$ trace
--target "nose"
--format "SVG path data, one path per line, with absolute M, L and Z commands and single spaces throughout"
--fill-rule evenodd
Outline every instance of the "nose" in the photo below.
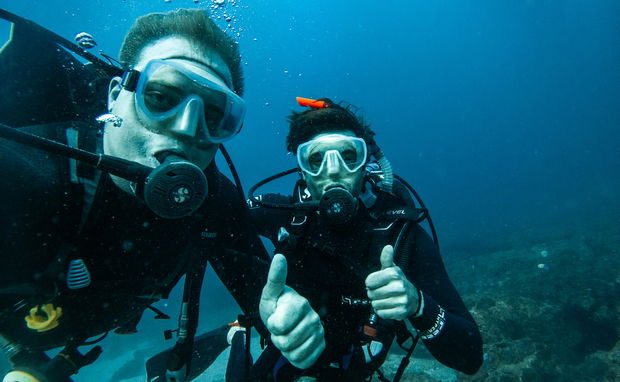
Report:
M 185 138 L 197 138 L 199 139 L 204 138 L 204 132 L 200 125 L 201 121 L 201 117 L 204 109 L 204 105 L 202 99 L 198 97 L 191 97 L 183 108 L 183 110 L 178 113 L 170 130 L 175 135 Z
M 340 172 L 340 162 L 338 152 L 335 150 L 331 150 L 326 153 L 326 165 L 327 175 L 332 176 L 338 175 Z

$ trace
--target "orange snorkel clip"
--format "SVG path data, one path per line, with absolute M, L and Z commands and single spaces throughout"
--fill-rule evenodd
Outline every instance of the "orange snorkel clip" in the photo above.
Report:
M 296 99 L 299 105 L 305 107 L 311 107 L 315 109 L 325 108 L 329 108 L 329 104 L 324 101 L 316 100 L 307 98 L 297 97 L 296 98 Z

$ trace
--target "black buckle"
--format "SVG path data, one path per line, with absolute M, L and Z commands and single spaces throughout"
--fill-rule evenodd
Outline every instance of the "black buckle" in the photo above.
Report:
M 139 78 L 141 73 L 138 71 L 134 69 L 129 69 L 123 73 L 121 84 L 121 87 L 126 90 L 131 92 L 135 92 Z

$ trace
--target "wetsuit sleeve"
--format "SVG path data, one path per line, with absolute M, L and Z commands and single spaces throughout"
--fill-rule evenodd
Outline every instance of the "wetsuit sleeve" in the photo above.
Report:
M 258 234 L 270 240 L 275 245 L 277 242 L 279 229 L 289 223 L 293 216 L 292 210 L 278 209 L 263 207 L 248 199 L 248 203 L 251 220 Z M 279 194 L 266 194 L 258 196 L 258 199 L 267 202 L 283 204 L 290 204 L 292 201 L 292 197 Z
M 420 226 L 416 225 L 408 239 L 414 238 L 414 242 L 410 247 L 409 269 L 403 271 L 422 293 L 424 301 L 424 308 L 421 316 L 410 319 L 411 325 L 421 332 L 424 343 L 433 356 L 442 363 L 450 367 L 468 374 L 473 374 L 480 368 L 483 359 L 482 350 L 482 339 L 477 325 L 448 276 L 438 250 L 429 236 Z

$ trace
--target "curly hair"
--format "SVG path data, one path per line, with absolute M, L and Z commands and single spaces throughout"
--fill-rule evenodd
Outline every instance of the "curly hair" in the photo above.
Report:
M 206 10 L 198 9 L 180 9 L 163 13 L 151 13 L 138 18 L 125 36 L 119 53 L 121 64 L 126 68 L 135 64 L 139 57 L 142 50 L 151 42 L 169 36 L 179 36 L 187 38 L 204 49 L 211 49 L 220 55 L 231 72 L 233 90 L 241 96 L 243 92 L 243 75 L 240 63 L 241 60 L 237 43 L 214 23 Z
M 375 132 L 371 130 L 370 124 L 366 123 L 363 118 L 352 111 L 353 105 L 344 106 L 335 103 L 327 98 L 322 98 L 317 101 L 324 101 L 327 105 L 327 107 L 315 109 L 314 108 L 301 112 L 294 112 L 286 118 L 289 123 L 289 132 L 286 138 L 286 147 L 289 152 L 295 154 L 299 145 L 307 141 L 318 134 L 335 131 L 350 130 L 358 137 L 362 138 L 368 145 L 372 145 L 376 144 L 374 138 Z

